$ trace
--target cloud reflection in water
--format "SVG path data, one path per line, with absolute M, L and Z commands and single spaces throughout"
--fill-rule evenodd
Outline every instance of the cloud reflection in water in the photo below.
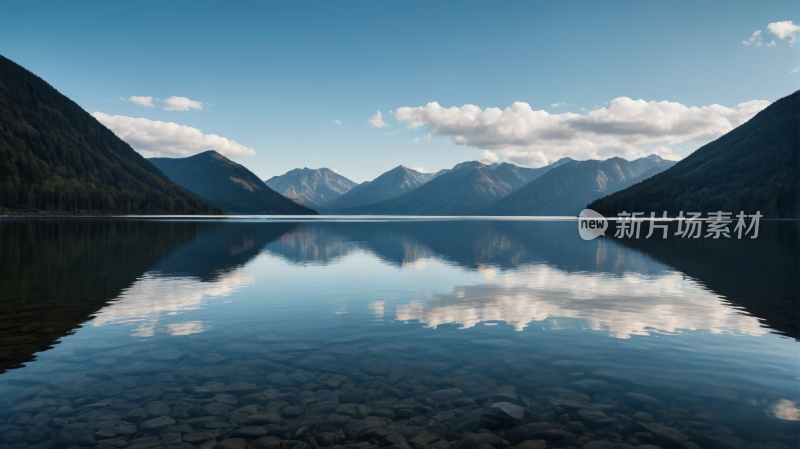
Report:
M 589 328 L 607 333 L 617 338 L 656 333 L 675 333 L 684 330 L 707 330 L 712 333 L 731 333 L 758 336 L 767 332 L 754 317 L 740 313 L 723 303 L 721 299 L 676 272 L 665 272 L 657 276 L 628 273 L 621 276 L 602 273 L 589 274 L 576 272 L 569 273 L 544 265 L 532 265 L 517 271 L 501 273 L 493 269 L 481 269 L 487 284 L 457 287 L 450 293 L 434 295 L 429 301 L 413 301 L 396 307 L 396 318 L 403 321 L 417 320 L 431 328 L 447 323 L 456 323 L 467 329 L 486 321 L 502 321 L 521 331 L 530 323 L 558 317 L 575 318 L 585 320 Z M 642 304 L 642 298 L 647 298 L 647 304 Z
M 254 283 L 256 278 L 252 272 L 235 271 L 226 274 L 213 282 L 203 282 L 191 277 L 166 277 L 146 274 L 120 295 L 119 299 L 100 311 L 92 322 L 92 326 L 102 326 L 110 324 L 137 324 L 136 328 L 132 331 L 132 335 L 138 337 L 151 337 L 159 330 L 174 335 L 185 335 L 201 332 L 208 329 L 209 324 L 196 321 L 168 325 L 162 329 L 156 329 L 162 315 L 199 309 L 209 300 L 228 296 L 238 291 L 246 285 Z

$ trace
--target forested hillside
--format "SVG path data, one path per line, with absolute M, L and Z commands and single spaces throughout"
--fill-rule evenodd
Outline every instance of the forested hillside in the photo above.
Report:
M 84 110 L 40 78 L 8 59 L 0 55 L 0 211 L 7 213 L 34 213 L 42 211 L 54 213 L 89 214 L 223 214 L 221 210 L 207 204 L 192 193 L 170 181 L 162 172 Z
M 588 207 L 606 216 L 615 216 L 621 211 L 652 212 L 661 213 L 666 210 L 670 216 L 677 216 L 680 211 L 705 213 L 719 211 L 735 213 L 742 211 L 749 214 L 759 211 L 766 217 L 796 217 L 798 213 L 798 154 L 800 150 L 800 91 L 774 102 L 750 120 L 727 134 L 697 150 L 668 170 L 623 190 L 591 203 Z

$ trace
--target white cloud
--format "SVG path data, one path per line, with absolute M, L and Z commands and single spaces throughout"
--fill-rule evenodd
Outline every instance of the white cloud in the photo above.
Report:
M 781 40 L 788 38 L 789 39 L 788 43 L 792 45 L 797 41 L 798 35 L 798 31 L 800 31 L 800 26 L 796 25 L 791 21 L 783 21 L 781 22 L 770 23 L 767 27 L 769 31 L 777 36 Z
M 768 47 L 772 47 L 776 46 L 776 41 L 774 39 L 769 43 L 765 45 Z
M 567 104 L 562 102 L 558 102 L 550 105 L 553 107 L 564 106 L 574 106 L 574 104 Z
M 496 154 L 488 150 L 484 150 L 483 154 L 482 154 L 480 162 L 489 165 L 498 162 L 499 158 Z
M 93 112 L 93 116 L 141 154 L 146 157 L 185 157 L 211 150 L 232 158 L 250 156 L 255 156 L 255 151 L 236 142 L 214 134 L 204 134 L 198 129 L 170 122 L 154 121 L 143 118 L 134 118 L 123 116 L 112 116 L 99 112 Z
M 753 43 L 754 43 L 758 46 L 764 45 L 763 44 L 763 38 L 761 34 L 761 30 L 757 30 L 748 40 L 741 42 L 745 45 L 749 45 L 748 46 Z
M 500 153 L 512 162 L 529 166 L 541 166 L 566 156 L 578 159 L 604 159 L 615 156 L 633 159 L 651 154 L 657 147 L 666 147 L 689 141 L 700 145 L 719 137 L 745 122 L 768 105 L 767 101 L 753 100 L 731 108 L 718 105 L 691 107 L 678 103 L 635 100 L 625 97 L 612 100 L 609 106 L 592 111 L 584 115 L 571 113 L 551 114 L 543 110 L 535 111 L 527 103 L 517 102 L 504 110 L 493 108 L 482 110 L 477 106 L 468 104 L 461 107 L 444 108 L 434 101 L 422 107 L 405 107 L 397 109 L 395 114 L 398 121 L 408 123 L 407 129 L 415 129 L 428 125 L 430 135 L 447 136 L 456 144 Z
M 338 125 L 340 125 L 343 123 L 340 120 L 336 119 L 331 122 Z
M 375 115 L 374 115 L 369 119 L 370 127 L 379 128 L 381 128 L 389 126 L 389 125 L 382 121 L 382 113 L 378 110 Z
M 428 171 L 423 168 L 419 167 L 409 167 L 413 170 L 417 171 L 421 173 L 428 173 Z
M 127 99 L 127 101 L 130 101 L 135 104 L 148 107 L 155 107 L 152 101 L 154 97 L 148 96 L 133 96 Z M 126 101 L 126 98 L 120 97 L 121 100 Z
M 798 72 L 798 68 L 797 68 L 793 69 L 793 70 L 789 72 L 789 74 L 793 74 Z
M 190 100 L 189 98 L 173 96 L 162 101 L 167 105 L 162 110 L 169 111 L 187 111 L 191 109 L 203 110 L 203 103 L 201 102 Z
M 394 135 L 398 134 L 401 130 L 398 129 L 398 130 L 393 131 L 389 133 L 385 133 L 385 135 L 393 136 Z

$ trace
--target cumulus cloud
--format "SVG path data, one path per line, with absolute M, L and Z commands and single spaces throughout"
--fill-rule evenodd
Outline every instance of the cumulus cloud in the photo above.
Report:
M 743 44 L 748 46 L 753 43 L 754 43 L 758 46 L 764 45 L 763 44 L 763 40 L 762 31 L 758 30 L 753 33 L 753 35 L 748 40 L 742 41 Z
M 496 154 L 488 150 L 484 150 L 483 154 L 482 154 L 480 162 L 481 162 L 488 165 L 498 162 L 499 158 Z
M 564 106 L 575 106 L 572 104 L 567 104 L 562 102 L 558 102 L 550 105 L 553 107 Z
M 401 130 L 398 130 L 400 129 L 387 133 L 384 134 L 391 136 L 398 134 Z
M 800 30 L 800 26 L 796 25 L 791 21 L 783 21 L 768 24 L 767 29 L 772 33 L 776 35 L 779 39 L 783 40 L 788 38 L 788 42 L 791 46 L 797 41 L 798 33 Z
M 231 158 L 239 157 L 254 156 L 255 151 L 236 142 L 214 134 L 203 134 L 201 130 L 171 122 L 154 121 L 143 118 L 135 118 L 117 115 L 113 116 L 98 112 L 93 112 L 94 117 L 137 151 L 145 157 L 185 157 L 212 150 Z
M 336 119 L 331 122 L 338 125 L 340 125 L 343 123 L 340 120 Z
M 129 101 L 135 104 L 148 107 L 155 107 L 152 101 L 154 97 L 150 96 L 133 96 L 127 99 L 120 97 L 123 101 Z
M 381 128 L 389 126 L 389 125 L 385 123 L 382 119 L 382 113 L 378 110 L 375 115 L 374 115 L 369 119 L 370 127 L 379 128 Z
M 577 159 L 604 159 L 615 156 L 633 159 L 651 154 L 659 147 L 666 148 L 686 142 L 706 143 L 730 131 L 748 120 L 768 105 L 767 101 L 756 100 L 740 104 L 733 108 L 716 105 L 691 107 L 669 101 L 655 102 L 620 97 L 611 101 L 609 106 L 591 111 L 584 115 L 571 113 L 551 114 L 543 110 L 534 111 L 528 103 L 517 102 L 503 110 L 496 108 L 483 109 L 474 105 L 445 108 L 434 102 L 421 107 L 404 107 L 397 109 L 395 115 L 398 121 L 408 123 L 407 129 L 412 130 L 427 125 L 430 132 L 425 136 L 448 136 L 455 144 L 497 152 L 516 164 L 538 167 L 567 156 Z
M 201 102 L 188 99 L 190 98 L 173 96 L 162 101 L 167 105 L 162 110 L 169 111 L 187 111 L 191 109 L 203 110 L 203 103 Z

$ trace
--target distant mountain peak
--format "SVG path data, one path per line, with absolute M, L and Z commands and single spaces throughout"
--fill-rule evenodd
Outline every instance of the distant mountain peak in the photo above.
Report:
M 632 162 L 620 157 L 613 157 L 605 160 L 592 159 L 583 161 L 567 160 L 562 159 L 550 166 L 558 166 L 491 206 L 487 211 L 491 215 L 575 216 L 590 202 L 650 177 L 671 167 L 675 162 L 661 160 L 642 158 Z
M 484 164 L 478 161 L 467 161 L 455 165 L 451 170 L 451 171 L 455 171 L 460 170 L 467 168 L 473 168 L 481 166 L 487 164 Z
M 312 169 L 305 167 L 301 169 L 293 169 L 283 175 L 275 176 L 264 181 L 269 186 L 284 195 L 299 203 L 311 208 L 318 209 L 322 207 L 326 207 L 334 201 L 358 185 L 358 184 L 348 179 L 329 168 Z
M 432 180 L 437 175 L 432 173 L 424 173 L 404 165 L 400 165 L 382 174 L 373 180 L 361 184 L 345 194 L 331 204 L 331 207 L 338 209 L 347 209 L 385 201 L 409 192 Z

